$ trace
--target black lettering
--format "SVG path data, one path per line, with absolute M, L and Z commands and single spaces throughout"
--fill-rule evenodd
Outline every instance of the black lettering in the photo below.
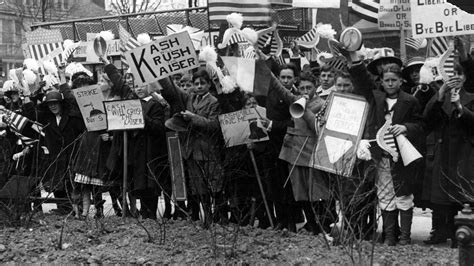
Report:
M 166 67 L 160 67 L 160 76 L 162 76 L 169 73 L 168 72 L 165 68 Z
M 174 50 L 170 53 L 172 54 L 172 58 L 175 59 L 179 58 L 180 56 L 180 51 L 178 50 Z
M 167 53 L 163 54 L 163 59 L 167 62 L 169 62 L 171 60 L 171 56 L 170 53 Z
M 416 24 L 415 25 L 415 30 L 416 34 L 422 34 L 423 32 L 423 24 L 418 23 Z
M 159 50 L 153 43 L 150 47 L 150 53 L 152 54 L 155 52 L 153 51 L 159 52 Z
M 436 33 L 440 33 L 443 32 L 443 23 L 441 22 L 436 22 L 435 25 Z
M 134 64 L 137 69 L 139 74 L 143 84 L 145 81 L 141 68 L 142 63 L 145 64 L 148 69 L 155 79 L 157 77 L 148 63 L 144 58 L 145 49 L 142 49 L 142 50 L 139 61 L 138 63 L 137 61 L 134 53 L 131 53 L 131 56 Z
M 157 56 L 153 58 L 155 65 L 161 64 L 161 57 L 159 56 Z
M 188 66 L 191 66 L 196 64 L 195 61 L 195 59 L 193 58 L 188 58 L 187 60 Z
M 172 48 L 174 45 L 178 45 L 179 47 L 180 44 L 178 38 L 174 38 L 174 40 L 169 40 L 169 43 Z
M 170 48 L 168 41 L 162 41 L 158 43 L 160 44 L 159 45 L 162 50 L 164 50 Z

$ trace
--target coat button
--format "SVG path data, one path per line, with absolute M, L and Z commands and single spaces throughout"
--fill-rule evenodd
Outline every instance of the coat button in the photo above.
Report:
M 444 141 L 441 139 L 442 138 L 438 139 L 438 143 L 442 143 Z

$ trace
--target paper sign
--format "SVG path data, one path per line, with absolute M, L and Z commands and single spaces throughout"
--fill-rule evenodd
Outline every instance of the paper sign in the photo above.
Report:
M 74 95 L 81 112 L 84 122 L 88 131 L 95 131 L 107 129 L 107 125 L 105 112 L 103 103 L 104 99 L 103 95 L 99 86 L 97 85 L 90 85 L 92 86 L 81 87 L 73 90 Z
M 412 32 L 413 38 L 428 38 L 442 36 L 450 36 L 474 34 L 474 15 L 466 12 L 454 5 L 444 0 L 417 0 L 415 1 L 411 1 L 412 25 Z
M 332 92 L 329 98 L 329 102 L 325 117 L 326 122 L 319 135 L 318 143 L 314 149 L 310 162 L 310 167 L 316 168 L 324 171 L 347 177 L 351 175 L 355 163 L 357 147 L 363 133 L 368 110 L 369 106 L 364 97 L 346 93 Z
M 261 118 L 266 117 L 266 109 L 262 107 L 258 106 L 256 108 L 246 109 L 234 112 L 219 115 L 219 120 L 226 145 L 226 147 L 230 147 L 238 145 L 269 140 L 266 128 L 262 126 Z
M 185 177 L 184 171 L 183 160 L 178 134 L 177 132 L 166 132 L 167 138 L 168 157 L 170 168 L 171 177 L 172 183 L 172 198 L 174 201 L 179 200 L 184 201 L 187 197 Z
M 157 80 L 198 67 L 199 63 L 193 44 L 187 32 L 181 32 L 160 38 L 153 42 L 125 52 L 125 57 L 135 78 L 135 81 L 138 86 L 142 86 Z
M 411 19 L 410 4 L 410 0 L 380 0 L 380 4 L 378 14 L 378 23 L 379 29 L 384 30 L 388 30 L 411 29 Z M 412 1 L 418 1 L 414 0 Z
M 308 8 L 340 8 L 340 1 L 342 0 L 293 0 L 293 7 Z
M 144 129 L 144 117 L 141 103 L 139 99 L 134 100 L 112 101 L 108 101 L 104 102 L 105 112 L 106 110 L 107 129 L 110 131 L 117 130 L 121 130 Z

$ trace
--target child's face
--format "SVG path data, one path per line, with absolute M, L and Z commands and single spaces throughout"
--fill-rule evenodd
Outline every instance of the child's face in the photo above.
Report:
M 188 92 L 188 93 L 192 91 L 193 85 L 192 81 L 188 79 L 181 79 L 180 81 L 180 85 L 182 89 L 186 92 Z
M 382 85 L 386 94 L 388 98 L 396 98 L 398 95 L 402 83 L 402 79 L 395 73 L 389 72 L 385 72 L 387 73 L 383 73 L 382 81 Z
M 255 98 L 254 97 L 250 97 L 245 103 L 244 109 L 248 109 L 257 107 L 257 102 Z

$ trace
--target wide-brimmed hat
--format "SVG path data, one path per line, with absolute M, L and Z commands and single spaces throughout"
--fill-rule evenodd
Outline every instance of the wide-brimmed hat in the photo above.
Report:
M 374 58 L 367 66 L 368 71 L 374 75 L 379 75 L 378 71 L 377 70 L 377 66 L 380 62 L 385 61 L 388 63 L 394 63 L 402 67 L 403 65 L 402 61 L 397 57 L 395 57 L 395 54 L 392 48 L 382 48 L 378 50 L 377 50 L 375 54 L 374 53 Z
M 409 78 L 409 74 L 412 68 L 417 67 L 417 66 L 421 68 L 423 65 L 425 61 L 425 58 L 423 57 L 411 57 L 407 62 L 405 66 L 402 70 L 402 72 L 403 78 L 407 79 Z
M 60 102 L 64 100 L 63 94 L 57 91 L 49 91 L 45 96 L 44 102 L 48 103 L 51 102 Z

